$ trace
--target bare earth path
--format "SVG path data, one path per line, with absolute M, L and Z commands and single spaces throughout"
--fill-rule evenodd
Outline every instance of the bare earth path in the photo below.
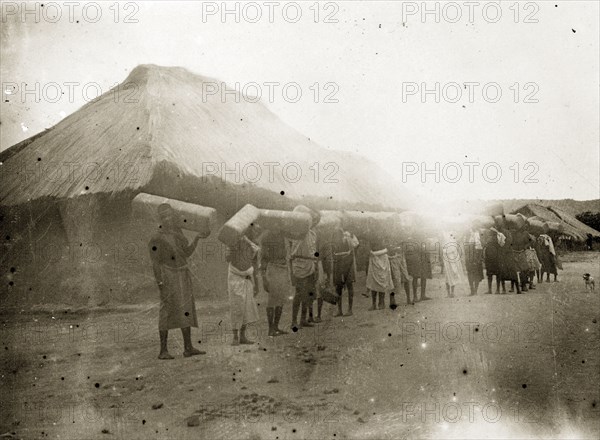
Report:
M 598 275 L 598 253 L 569 254 L 558 283 L 543 283 L 525 295 L 484 295 L 487 286 L 481 283 L 479 296 L 467 297 L 459 290 L 455 299 L 447 299 L 439 273 L 428 287 L 434 300 L 407 307 L 401 294 L 398 309 L 367 312 L 369 300 L 357 294 L 354 317 L 334 318 L 329 307 L 324 312 L 324 322 L 314 328 L 275 338 L 267 338 L 264 322 L 249 332 L 258 344 L 231 348 L 226 303 L 197 303 L 201 325 L 193 335 L 207 355 L 183 359 L 180 333 L 170 332 L 170 352 L 177 357 L 172 361 L 157 361 L 156 307 L 152 304 L 86 313 L 61 310 L 16 315 L 3 312 L 0 392 L 4 400 L 0 421 L 1 433 L 10 438 L 110 439 L 185 438 L 227 439 L 466 438 L 598 438 L 600 434 L 600 329 L 600 290 L 586 292 L 580 275 L 586 271 Z M 364 280 L 358 279 L 359 292 L 364 288 Z M 289 323 L 289 315 L 284 314 L 283 323 Z

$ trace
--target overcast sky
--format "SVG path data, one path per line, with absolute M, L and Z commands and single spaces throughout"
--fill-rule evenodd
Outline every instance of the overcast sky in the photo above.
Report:
M 234 13 L 222 17 L 222 2 L 167 2 L 104 3 L 99 21 L 93 23 L 96 13 L 93 4 L 82 13 L 84 3 L 76 4 L 71 21 L 68 6 L 61 3 L 61 18 L 55 19 L 58 8 L 43 10 L 38 2 L 28 6 L 41 12 L 38 24 L 34 13 L 21 17 L 21 2 L 2 2 L 1 74 L 3 95 L 1 106 L 1 150 L 55 124 L 84 104 L 83 84 L 97 82 L 103 91 L 124 80 L 134 66 L 145 63 L 182 66 L 194 72 L 244 86 L 252 82 L 260 84 L 264 102 L 286 122 L 325 147 L 356 152 L 371 158 L 406 183 L 406 190 L 445 201 L 458 198 L 561 198 L 590 199 L 599 197 L 599 1 L 520 2 L 500 2 L 500 10 L 487 2 L 475 2 L 471 9 L 464 1 L 451 4 L 428 2 L 430 9 L 439 8 L 439 23 L 434 14 L 422 15 L 422 2 L 360 2 L 300 3 L 301 17 L 294 23 L 298 8 L 284 1 L 273 7 L 272 20 L 268 3 L 240 4 L 239 24 Z M 55 103 L 50 87 L 37 103 L 34 95 L 6 94 L 7 83 L 40 83 L 40 90 L 51 81 L 63 85 L 66 94 Z M 297 103 L 290 102 L 295 94 L 282 95 L 283 84 L 298 83 L 303 95 Z M 436 162 L 440 165 L 440 182 L 433 174 L 422 176 L 421 163 L 434 170 Z M 440 103 L 433 93 L 421 98 L 422 83 L 431 90 L 439 83 Z M 269 102 L 267 82 L 276 82 L 273 102 Z M 69 102 L 67 83 L 74 81 L 73 102 Z M 472 183 L 465 162 L 475 162 Z M 461 165 L 462 177 L 458 176 L 452 162 Z M 502 94 L 498 102 L 493 102 L 498 88 Z M 498 166 L 503 175 L 494 183 Z M 95 96 L 94 88 L 87 88 L 89 96 Z M 255 23 L 257 10 L 263 16 Z

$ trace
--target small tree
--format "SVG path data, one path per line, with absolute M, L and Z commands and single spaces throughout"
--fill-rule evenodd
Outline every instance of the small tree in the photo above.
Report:
M 586 212 L 576 215 L 577 219 L 588 226 L 600 232 L 600 212 L 593 213 L 590 211 L 586 211 Z

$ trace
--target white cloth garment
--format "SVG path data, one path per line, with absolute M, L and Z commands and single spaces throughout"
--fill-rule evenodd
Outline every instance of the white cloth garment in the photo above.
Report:
M 445 281 L 450 286 L 455 286 L 463 281 L 463 267 L 461 257 L 461 251 L 458 243 L 454 235 L 448 232 L 444 232 L 443 235 L 442 254 L 444 269 Z
M 238 329 L 243 325 L 249 324 L 258 321 L 258 311 L 254 295 L 254 285 L 253 278 L 254 268 L 252 267 L 244 271 L 240 271 L 231 264 L 229 264 L 228 279 L 228 291 L 230 306 L 232 328 Z
M 369 290 L 379 292 L 389 292 L 394 288 L 392 280 L 390 264 L 386 248 L 375 252 L 371 251 L 370 255 L 368 273 L 366 286 Z
M 479 232 L 478 231 L 474 231 L 470 233 L 469 242 L 470 243 L 475 244 L 475 249 L 483 249 Z
M 556 255 L 556 254 L 552 239 L 549 235 L 543 234 L 542 233 L 539 237 L 543 240 L 543 244 L 548 247 L 550 252 L 552 255 Z

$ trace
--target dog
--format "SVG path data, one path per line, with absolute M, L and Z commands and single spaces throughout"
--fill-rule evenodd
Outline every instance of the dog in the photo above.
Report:
M 595 282 L 593 277 L 588 273 L 583 274 L 583 276 L 585 283 L 586 291 L 588 288 L 589 287 L 591 291 L 595 290 Z

